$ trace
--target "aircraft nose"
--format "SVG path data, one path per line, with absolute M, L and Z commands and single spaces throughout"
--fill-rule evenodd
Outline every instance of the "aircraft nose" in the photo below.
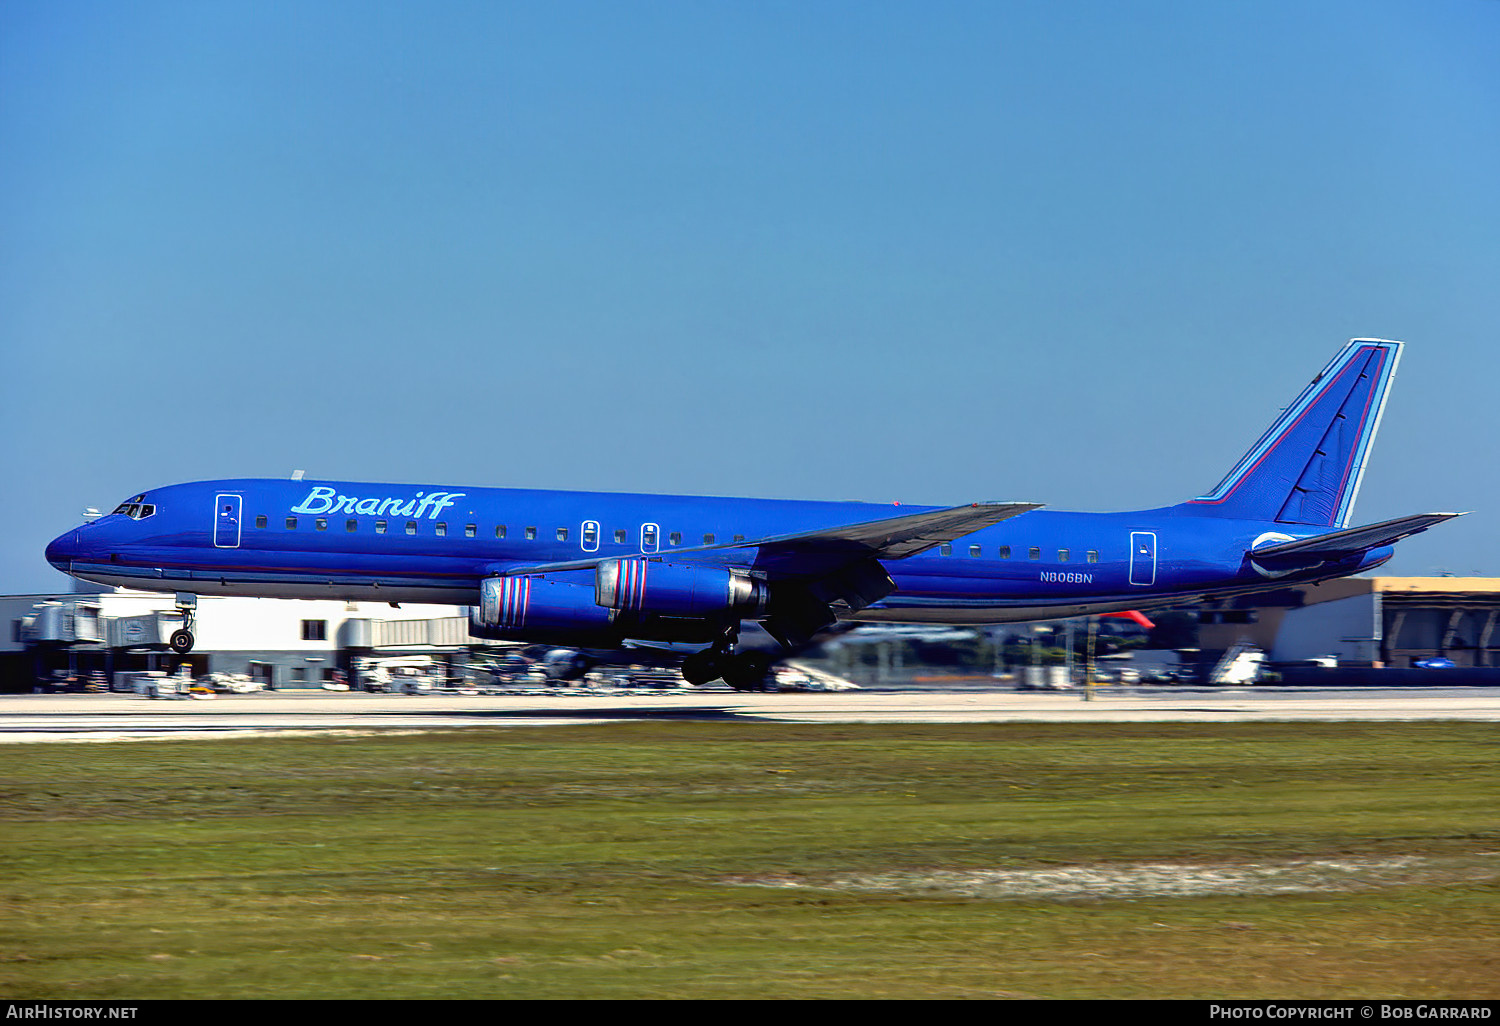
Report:
M 48 544 L 45 551 L 46 560 L 59 571 L 68 572 L 70 563 L 74 559 L 80 548 L 79 530 L 74 529 L 58 537 Z

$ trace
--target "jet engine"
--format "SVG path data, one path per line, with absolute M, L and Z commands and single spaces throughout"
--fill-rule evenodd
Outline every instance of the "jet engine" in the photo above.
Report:
M 608 629 L 614 618 L 614 611 L 602 608 L 594 602 L 594 592 L 587 584 L 555 580 L 539 575 L 516 575 L 484 579 L 480 585 L 480 604 L 471 608 L 470 634 L 479 637 L 506 637 L 510 632 L 591 631 Z
M 673 616 L 706 617 L 732 613 L 743 619 L 764 615 L 767 599 L 767 582 L 742 571 L 718 567 L 677 564 L 639 558 L 602 561 L 596 568 L 594 601 L 601 607 Z

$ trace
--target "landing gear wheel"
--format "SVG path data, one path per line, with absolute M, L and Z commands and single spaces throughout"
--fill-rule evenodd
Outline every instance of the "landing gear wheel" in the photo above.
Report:
M 176 593 L 175 604 L 182 618 L 182 627 L 170 635 L 169 644 L 173 651 L 180 655 L 184 655 L 193 649 L 194 637 L 192 632 L 196 622 L 195 615 L 197 596 L 192 593 Z
M 691 685 L 700 686 L 719 678 L 725 669 L 722 658 L 712 649 L 690 655 L 684 660 L 681 671 L 684 678 Z
M 763 652 L 752 651 L 741 653 L 732 657 L 724 671 L 724 680 L 737 691 L 757 691 L 766 690 L 766 680 L 772 661 L 769 655 Z
M 732 651 L 738 636 L 738 626 L 730 625 L 723 631 L 719 640 L 711 647 L 689 656 L 684 660 L 681 671 L 684 678 L 690 685 L 699 686 L 723 677 L 727 680 L 734 667 L 738 665 Z

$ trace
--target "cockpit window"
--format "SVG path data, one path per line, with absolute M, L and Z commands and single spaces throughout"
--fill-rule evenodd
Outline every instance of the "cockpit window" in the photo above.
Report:
M 124 515 L 136 520 L 144 519 L 153 515 L 156 510 L 154 504 L 147 504 L 140 501 L 145 496 L 137 496 L 132 499 L 122 503 L 113 511 L 111 515 L 117 514 Z

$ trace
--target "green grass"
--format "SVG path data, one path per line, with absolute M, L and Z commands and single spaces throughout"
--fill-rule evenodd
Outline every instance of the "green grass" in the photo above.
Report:
M 0 996 L 13 998 L 394 997 L 1500 997 L 1500 729 L 1484 724 L 1181 724 L 809 726 L 669 722 L 586 727 L 482 729 L 387 736 L 0 746 Z M 828 886 L 851 874 L 1166 862 L 1208 864 L 1397 856 L 1426 860 L 1394 885 L 1312 893 L 1118 899 L 976 898 L 950 892 L 873 892 Z M 809 886 L 755 886 L 776 877 Z

